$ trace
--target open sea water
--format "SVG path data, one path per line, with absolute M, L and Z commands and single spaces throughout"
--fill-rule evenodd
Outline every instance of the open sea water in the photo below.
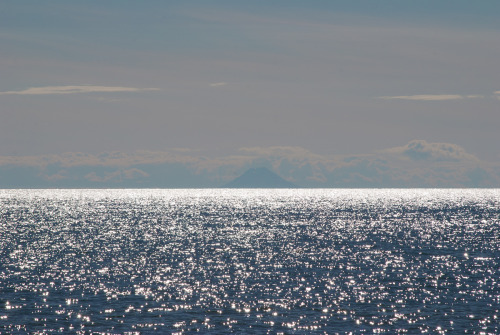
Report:
M 244 190 L 206 189 L 202 190 L 0 190 L 0 333 L 17 334 L 25 333 L 138 334 L 157 333 L 328 334 L 363 333 L 500 334 L 500 190 L 456 189 L 412 189 Z

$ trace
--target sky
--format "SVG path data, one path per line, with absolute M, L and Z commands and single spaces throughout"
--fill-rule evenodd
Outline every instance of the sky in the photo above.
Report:
M 40 166 L 52 158 L 66 166 L 61 157 L 103 157 L 112 153 L 121 157 L 135 156 L 134 167 L 148 175 L 152 173 L 136 168 L 137 164 L 152 164 L 149 153 L 168 158 L 169 163 L 190 164 L 190 178 L 210 168 L 212 180 L 225 180 L 264 160 L 277 171 L 276 154 L 300 170 L 313 157 L 321 157 L 326 172 L 333 173 L 349 157 L 371 157 L 370 161 L 383 158 L 388 166 L 403 169 L 409 151 L 417 142 L 421 145 L 431 163 L 450 161 L 448 153 L 436 160 L 435 153 L 446 147 L 464 154 L 452 164 L 454 169 L 480 168 L 497 177 L 497 166 L 500 162 L 500 66 L 500 2 L 496 0 L 467 1 L 463 0 L 403 1 L 390 0 L 310 1 L 283 0 L 269 1 L 127 1 L 1 0 L 0 8 L 0 166 Z M 289 152 L 302 153 L 300 163 L 290 163 Z M 243 164 L 239 159 L 250 152 L 254 163 Z M 389 153 L 404 153 L 402 160 L 387 159 Z M 226 173 L 227 161 L 239 161 Z M 433 186 L 432 179 L 422 184 Z M 450 185 L 461 185 L 450 179 Z

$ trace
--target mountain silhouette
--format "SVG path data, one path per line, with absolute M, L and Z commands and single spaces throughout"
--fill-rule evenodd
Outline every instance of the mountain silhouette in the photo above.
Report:
M 248 170 L 240 176 L 235 179 L 224 186 L 226 188 L 296 188 L 297 186 L 292 183 L 287 181 L 275 173 L 266 168 L 262 167 L 260 168 L 252 168 Z

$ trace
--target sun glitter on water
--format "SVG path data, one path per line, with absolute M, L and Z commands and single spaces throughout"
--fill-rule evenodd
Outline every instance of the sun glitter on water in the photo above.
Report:
M 500 256 L 500 192 L 495 190 L 212 190 L 0 190 L 0 249 L 2 261 L 0 268 L 0 331 L 11 333 L 38 332 L 55 333 L 77 332 L 110 333 L 138 332 L 269 333 L 322 333 L 369 332 L 452 333 L 478 329 L 487 333 L 498 333 Z

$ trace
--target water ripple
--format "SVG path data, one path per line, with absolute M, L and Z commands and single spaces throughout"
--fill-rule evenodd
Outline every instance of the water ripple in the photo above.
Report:
M 472 330 L 476 333 L 500 333 L 498 318 L 500 314 L 500 191 L 496 190 L 0 190 L 0 332 L 81 333 L 139 333 L 162 332 L 191 333 L 364 333 L 454 333 Z

